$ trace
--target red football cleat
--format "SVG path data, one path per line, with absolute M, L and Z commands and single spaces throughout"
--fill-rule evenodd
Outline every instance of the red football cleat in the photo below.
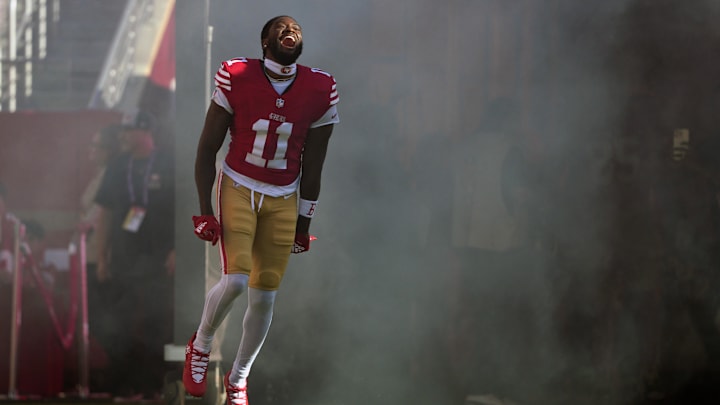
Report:
M 247 384 L 242 387 L 238 387 L 229 383 L 229 377 L 231 372 L 230 371 L 225 374 L 224 383 L 226 388 L 227 398 L 226 405 L 248 405 L 247 392 Z
M 209 362 L 209 353 L 202 352 L 196 349 L 193 344 L 196 337 L 196 332 L 189 341 L 186 347 L 186 355 L 183 372 L 183 382 L 186 392 L 191 395 L 197 397 L 201 397 L 205 394 L 206 388 L 206 379 Z

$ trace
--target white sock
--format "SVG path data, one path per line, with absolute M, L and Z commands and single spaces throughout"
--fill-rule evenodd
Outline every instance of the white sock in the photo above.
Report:
M 237 386 L 243 386 L 248 375 L 251 367 L 261 348 L 267 335 L 272 320 L 274 303 L 277 291 L 268 291 L 251 288 L 248 289 L 248 308 L 245 314 L 243 322 L 243 334 L 237 354 L 229 379 L 230 383 Z
M 231 309 L 236 298 L 244 292 L 247 286 L 249 276 L 245 274 L 224 274 L 216 285 L 211 288 L 206 297 L 205 303 L 200 325 L 198 329 L 194 345 L 197 349 L 206 353 L 210 352 L 215 331 L 217 330 Z

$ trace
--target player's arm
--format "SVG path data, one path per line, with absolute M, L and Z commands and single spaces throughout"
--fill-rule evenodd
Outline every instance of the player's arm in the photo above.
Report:
M 330 138 L 335 125 L 330 124 L 310 129 L 307 136 L 304 148 L 302 160 L 302 175 L 299 188 L 301 199 L 309 201 L 317 201 L 320 193 L 322 171 Z M 311 218 L 301 214 L 298 216 L 296 233 L 305 235 L 309 233 L 309 229 Z
M 222 145 L 232 121 L 232 115 L 222 107 L 214 102 L 211 102 L 207 112 L 203 128 L 198 145 L 195 164 L 195 179 L 198 195 L 201 215 L 214 215 L 212 204 L 212 190 L 216 174 L 216 156 Z

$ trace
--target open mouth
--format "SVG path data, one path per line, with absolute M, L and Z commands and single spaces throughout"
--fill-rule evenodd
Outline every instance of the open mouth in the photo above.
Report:
M 294 48 L 297 42 L 296 38 L 291 35 L 286 35 L 288 36 L 283 37 L 280 42 L 282 46 L 286 47 L 287 48 Z

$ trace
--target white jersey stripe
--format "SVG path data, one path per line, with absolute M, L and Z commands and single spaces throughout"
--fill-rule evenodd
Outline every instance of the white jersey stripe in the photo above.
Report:
M 215 77 L 215 85 L 224 89 L 228 91 L 231 91 L 231 81 L 220 76 L 216 74 Z
M 231 81 L 225 78 L 224 78 L 217 75 L 215 77 L 215 81 L 222 84 L 229 85 L 231 84 Z
M 224 89 L 227 91 L 231 91 L 231 84 L 230 75 L 225 69 L 221 68 L 217 71 L 214 77 L 215 81 L 215 85 Z
M 219 68 L 217 73 L 227 77 L 230 78 L 230 75 L 228 71 L 223 68 Z

